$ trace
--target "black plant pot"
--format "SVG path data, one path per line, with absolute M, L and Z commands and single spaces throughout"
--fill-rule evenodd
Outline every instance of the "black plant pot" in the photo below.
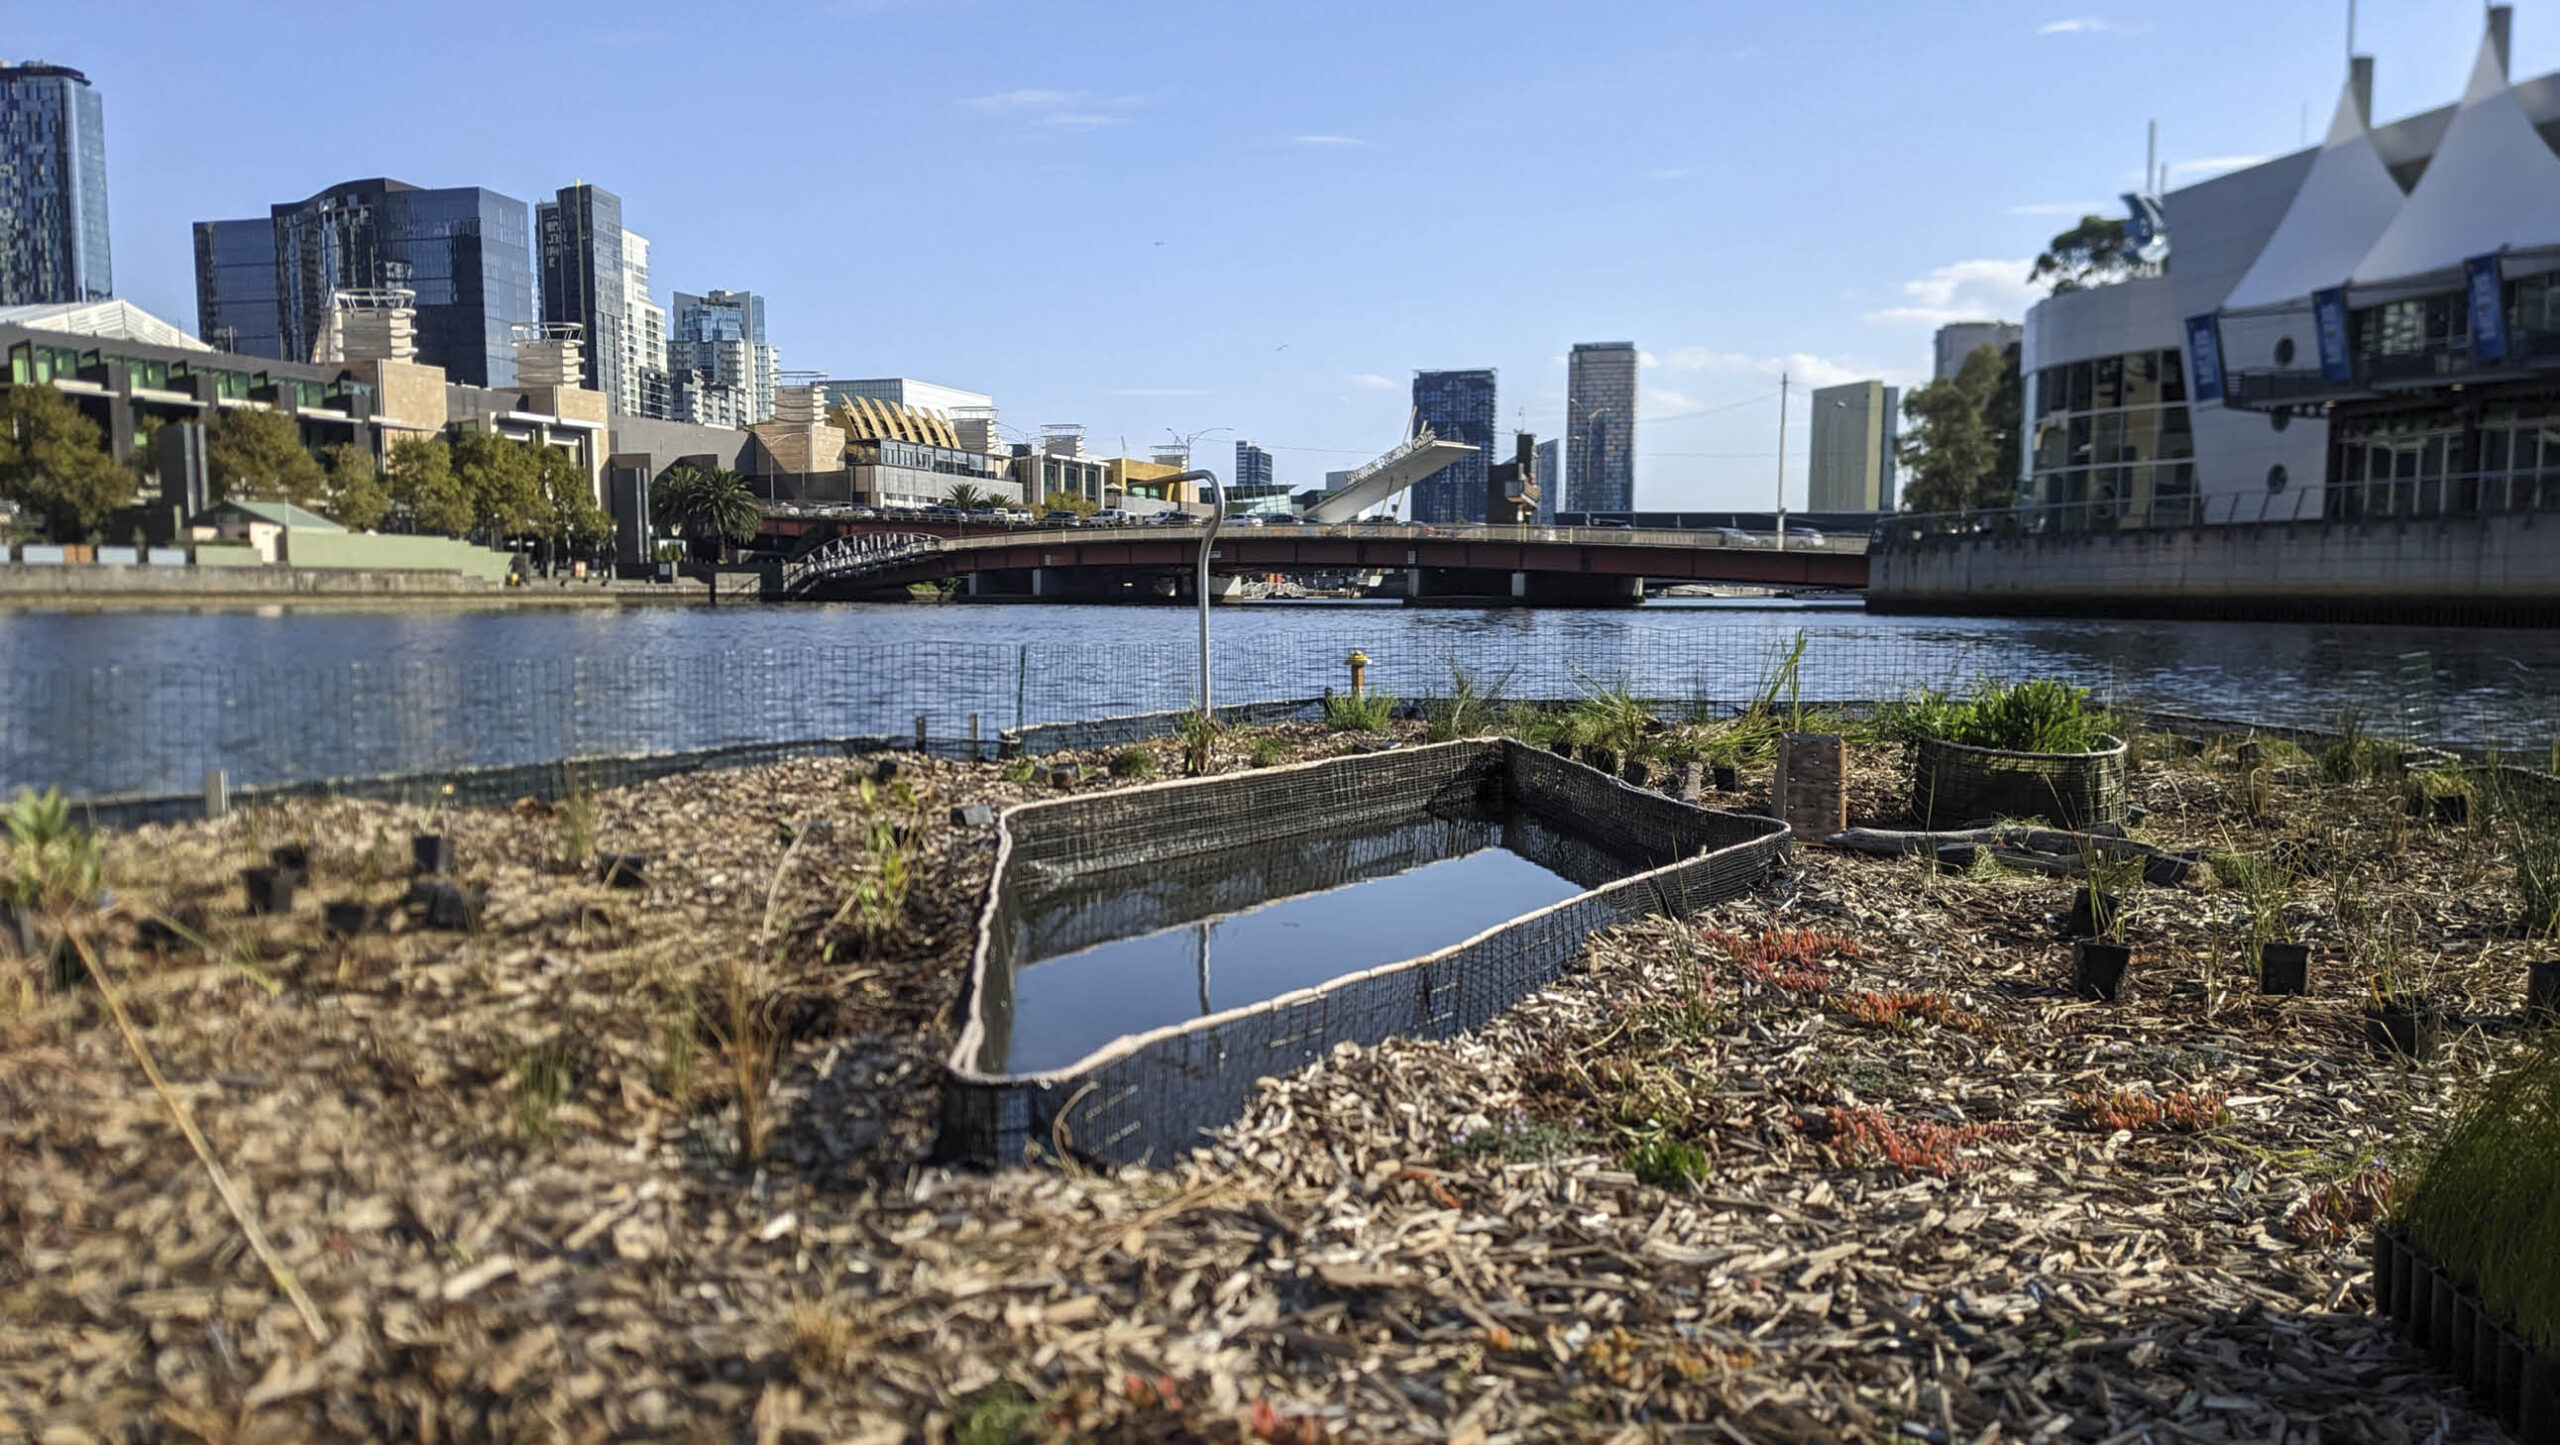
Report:
M 1717 791 L 1730 793 L 1740 791 L 1738 767 L 1734 765 L 1717 764 L 1713 769 L 1713 785 Z
M 198 905 L 186 904 L 173 911 L 165 921 L 159 917 L 146 918 L 137 925 L 135 944 L 142 951 L 162 954 L 180 952 L 193 946 L 190 935 L 202 937 L 206 921 L 204 910 Z
M 1629 760 L 1624 765 L 1621 775 L 1628 784 L 1640 788 L 1646 787 L 1652 776 L 1649 765 L 1640 760 Z
M 291 876 L 272 866 L 244 869 L 240 876 L 246 892 L 248 911 L 254 914 L 281 914 L 291 911 L 296 885 Z
M 447 834 L 417 834 L 412 838 L 413 874 L 436 876 L 449 875 L 454 870 L 455 852 L 453 839 Z
M 2133 952 L 2128 945 L 2083 938 L 2074 942 L 2074 991 L 2083 999 L 2112 1002 L 2118 999 Z
M 485 903 L 485 892 L 469 890 L 448 882 L 438 882 L 412 888 L 412 896 L 424 904 L 424 925 L 431 929 L 465 932 L 478 931 Z
M 2193 860 L 2173 854 L 2153 854 L 2145 856 L 2141 873 L 2146 886 L 2167 888 L 2180 886 L 2195 866 Z
M 1558 757 L 1570 760 L 1574 751 L 1574 746 L 1570 741 L 1561 738 L 1551 741 L 1548 746 L 1550 751 Z
M 2394 998 L 2367 1006 L 2364 1015 L 2367 1039 L 2376 1049 L 2412 1060 L 2425 1060 L 2434 1053 L 2441 1025 L 2441 1013 L 2431 1001 Z
M 1071 764 L 1049 768 L 1047 775 L 1047 783 L 1052 787 L 1062 789 L 1071 788 L 1078 781 L 1079 769 Z
M 884 784 L 894 781 L 899 775 L 902 765 L 899 759 L 892 757 L 882 757 L 875 765 L 873 776 L 876 782 Z
M 2470 798 L 2466 795 L 2456 794 L 2443 796 L 2429 796 L 2428 801 L 2429 815 L 2435 823 L 2448 826 L 2459 826 L 2468 822 L 2470 810 Z
M 2065 918 L 2063 931 L 2065 937 L 2076 940 L 2096 937 L 2106 930 L 2101 928 L 2099 914 L 2111 921 L 2123 918 L 2127 908 L 2123 899 L 2113 894 L 2099 893 L 2097 906 L 2094 910 L 2090 893 L 2085 887 L 2075 890 L 2073 903 Z
M 2300 996 L 2308 993 L 2308 966 L 2310 950 L 2307 944 L 2287 942 L 2272 942 L 2261 945 L 2259 957 L 2260 990 L 2262 994 Z
M 41 956 L 43 944 L 37 918 L 33 912 L 10 902 L 0 902 L 0 938 L 19 955 L 31 958 Z
M 308 848 L 301 844 L 277 846 L 269 850 L 269 862 L 282 874 L 289 876 L 296 887 L 308 886 L 310 878 L 310 858 Z
M 351 938 L 370 931 L 375 920 L 375 912 L 372 906 L 357 900 L 332 901 L 324 906 L 324 926 L 329 933 L 340 938 Z
M 1944 845 L 1935 850 L 1935 865 L 1938 872 L 1949 874 L 1964 874 L 1978 865 L 1984 850 L 1977 844 Z
M 1603 773 L 1614 774 L 1618 771 L 1618 758 L 1614 751 L 1605 747 L 1590 746 L 1583 749 L 1583 762 Z
M 649 860 L 646 854 L 604 854 L 598 859 L 598 880 L 606 886 L 629 889 L 641 889 L 646 887 L 646 872 Z
M 2526 1016 L 2529 1022 L 2543 1025 L 2560 1024 L 2560 959 L 2535 961 L 2528 966 Z

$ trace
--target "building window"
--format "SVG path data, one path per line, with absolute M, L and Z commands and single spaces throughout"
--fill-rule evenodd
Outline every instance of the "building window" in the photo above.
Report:
M 2274 360 L 2276 365 L 2280 367 L 2290 366 L 2296 354 L 2296 344 L 2290 336 L 2279 339 L 2274 348 Z
M 2046 523 L 2062 528 L 2188 521 L 2193 508 L 2193 443 L 2181 357 L 2175 349 L 2129 353 L 2043 369 L 2037 375 L 2037 414 L 2031 441 L 2029 499 L 2059 508 Z
M 2267 490 L 2271 493 L 2279 493 L 2284 490 L 2289 480 L 2286 467 L 2280 463 L 2270 467 L 2266 479 Z

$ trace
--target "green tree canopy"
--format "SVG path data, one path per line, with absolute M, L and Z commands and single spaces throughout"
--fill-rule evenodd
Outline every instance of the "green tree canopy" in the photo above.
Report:
M 530 447 L 494 432 L 464 431 L 451 442 L 452 467 L 472 510 L 471 532 L 488 543 L 539 535 L 543 511 L 539 462 Z
M 132 503 L 135 492 L 135 474 L 117 463 L 104 446 L 102 430 L 78 406 L 49 385 L 20 385 L 9 391 L 4 426 L 0 428 L 0 497 L 16 504 L 24 515 L 39 522 L 51 538 L 68 542 L 94 538 L 113 512 Z
M 1000 499 L 994 494 L 971 483 L 964 482 L 953 485 L 946 494 L 944 500 L 945 505 L 966 511 L 994 507 Z
M 421 437 L 396 441 L 391 450 L 388 480 L 392 525 L 411 533 L 460 537 L 468 533 L 474 521 L 470 502 L 453 470 L 450 447 L 440 439 Z
M 215 503 L 230 499 L 290 502 L 304 507 L 321 502 L 328 481 L 320 464 L 303 445 L 294 419 L 281 413 L 240 406 L 220 412 L 208 432 L 206 447 L 210 499 Z
M 2016 503 L 2021 402 L 2018 347 L 2011 346 L 2004 352 L 1985 344 L 1969 355 L 1956 376 L 1913 391 L 1904 399 L 1903 410 L 1909 422 L 1896 444 L 1897 459 L 1908 477 L 1903 489 L 1902 509 L 1913 512 L 1951 512 L 2008 508 Z
M 680 464 L 662 475 L 652 489 L 652 511 L 656 520 L 683 536 L 696 557 L 716 561 L 726 542 L 746 542 L 754 537 L 762 519 L 762 506 L 743 477 L 729 469 L 704 470 Z
M 2124 279 L 2139 273 L 2144 268 L 2132 251 L 2126 220 L 2087 215 L 2073 228 L 2053 237 L 2044 253 L 2037 258 L 2028 278 L 2031 283 L 2049 281 L 2052 294 L 2060 294 Z
M 542 532 L 553 545 L 572 550 L 588 550 L 613 538 L 613 519 L 596 502 L 588 475 L 567 452 L 546 446 L 538 451 L 538 474 L 543 510 Z
M 328 485 L 323 511 L 332 519 L 354 531 L 371 531 L 381 526 L 391 507 L 391 497 L 379 467 L 368 448 L 352 443 L 339 443 L 325 449 L 323 461 Z

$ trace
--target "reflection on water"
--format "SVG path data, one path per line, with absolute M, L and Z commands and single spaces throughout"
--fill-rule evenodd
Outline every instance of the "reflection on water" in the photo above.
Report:
M 1191 613 L 1174 607 L 855 605 L 502 611 L 261 608 L 254 610 L 0 612 L 0 785 L 60 783 L 79 793 L 192 792 L 215 766 L 248 783 L 827 736 L 912 733 L 919 713 L 938 737 L 962 737 L 973 714 L 985 729 L 1182 707 L 1192 694 Z M 2322 726 L 2350 709 L 2382 729 L 2408 708 L 2452 740 L 2543 752 L 2560 708 L 2560 632 L 2275 624 L 1872 617 L 1854 610 L 1673 604 L 1618 611 L 1468 611 L 1369 606 L 1221 608 L 1215 618 L 1219 698 L 1305 697 L 1347 683 L 1341 660 L 1356 647 L 1372 659 L 1370 682 L 1406 698 L 1447 690 L 1453 662 L 1516 696 L 1566 697 L 1622 682 L 1654 697 L 1745 700 L 1797 629 L 1805 630 L 1808 699 L 1860 700 L 1985 674 L 2070 676 L 2131 702 L 2276 723 Z M 2405 654 L 2426 654 L 2408 686 Z
M 990 1025 L 978 1066 L 989 1073 L 1044 1071 L 1073 1064 L 1116 1038 L 1244 1006 L 1352 973 L 1425 955 L 1649 865 L 1610 855 L 1529 815 L 1495 818 L 1414 817 L 1335 836 L 1288 838 L 1083 876 L 1019 901 L 989 960 L 988 994 L 979 1007 Z

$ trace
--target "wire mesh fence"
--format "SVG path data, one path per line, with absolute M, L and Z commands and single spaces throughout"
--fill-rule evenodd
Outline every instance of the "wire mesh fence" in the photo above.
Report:
M 173 796 L 197 792 L 211 769 L 246 787 L 856 738 L 952 741 L 1028 726 L 1180 710 L 1197 702 L 1197 651 L 1177 642 L 901 642 L 887 645 L 778 648 L 746 651 L 294 666 L 95 668 L 0 672 L 0 788 L 59 786 L 76 797 Z M 2424 653 L 2377 660 L 2318 659 L 2283 676 L 2252 677 L 2189 655 L 2114 655 L 2095 647 L 2022 648 L 1995 635 L 1923 637 L 1752 624 L 1546 637 L 1493 633 L 1420 636 L 1387 620 L 1365 651 L 1364 685 L 1408 700 L 1449 695 L 1461 679 L 1510 700 L 1559 701 L 1620 689 L 1656 703 L 1731 710 L 1761 694 L 1800 645 L 1790 696 L 1807 704 L 1872 702 L 1926 687 L 1959 690 L 1980 677 L 2057 677 L 2091 689 L 2112 703 L 2297 727 L 2322 727 L 2353 713 L 2374 733 L 2540 757 L 2551 750 L 2560 680 L 2515 667 L 2446 666 Z M 1310 698 L 1352 685 L 1339 633 L 1314 644 L 1267 636 L 1216 647 L 1211 692 L 1220 705 Z

